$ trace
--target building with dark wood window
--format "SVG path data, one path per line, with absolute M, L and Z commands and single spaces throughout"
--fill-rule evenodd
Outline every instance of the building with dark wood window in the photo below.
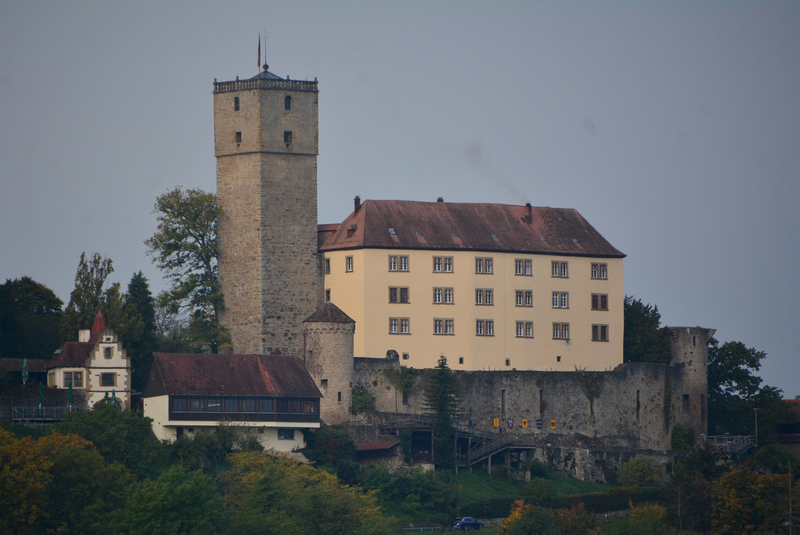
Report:
M 212 428 L 222 424 L 233 425 L 253 434 L 265 448 L 288 452 L 304 445 L 302 429 L 318 428 L 320 424 L 320 392 L 299 358 L 287 356 L 195 354 L 175 354 L 155 353 L 143 392 L 144 414 L 153 419 L 153 429 L 158 439 L 171 440 L 191 435 L 204 428 Z

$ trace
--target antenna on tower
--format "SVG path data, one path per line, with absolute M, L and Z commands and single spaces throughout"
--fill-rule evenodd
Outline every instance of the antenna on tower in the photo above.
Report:
M 269 70 L 269 65 L 267 65 L 267 28 L 268 27 L 264 26 L 264 68 L 265 72 L 268 68 Z

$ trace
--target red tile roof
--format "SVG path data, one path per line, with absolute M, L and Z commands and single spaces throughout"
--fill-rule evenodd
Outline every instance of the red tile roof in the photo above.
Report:
M 366 200 L 334 231 L 321 232 L 321 251 L 367 248 L 491 251 L 622 258 L 626 256 L 615 248 L 574 209 L 567 209 L 496 204 L 428 202 L 386 200 Z
M 304 320 L 304 323 L 355 323 L 355 321 L 348 316 L 344 312 L 331 302 L 326 302 L 310 316 Z
M 66 342 L 62 347 L 59 354 L 50 362 L 48 369 L 63 367 L 85 367 L 88 358 L 97 341 L 97 335 L 93 335 L 89 342 Z
M 187 394 L 202 395 L 298 397 L 322 397 L 313 380 L 298 357 L 282 356 L 202 354 L 177 354 L 155 353 L 142 397 L 150 397 L 163 394 L 176 395 Z
M 91 335 L 99 335 L 104 331 L 106 327 L 104 317 L 101 309 L 99 309 L 94 319 L 93 325 L 91 329 Z

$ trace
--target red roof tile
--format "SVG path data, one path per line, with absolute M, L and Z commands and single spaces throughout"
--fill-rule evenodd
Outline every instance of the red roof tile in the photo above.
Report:
M 491 251 L 605 257 L 624 257 L 625 255 L 615 248 L 574 209 L 530 207 L 530 216 L 527 206 L 496 204 L 428 202 L 385 200 L 367 200 L 334 231 L 321 233 L 324 243 L 319 247 L 322 251 L 365 248 L 457 250 Z
M 51 362 L 47 369 L 62 367 L 85 367 L 92 350 L 96 343 L 95 334 L 90 342 L 66 342 L 62 347 L 60 352 Z
M 355 321 L 348 316 L 344 312 L 331 302 L 326 302 L 310 316 L 304 320 L 304 323 L 355 323 Z
M 143 396 L 149 397 L 163 393 L 171 395 L 189 394 L 200 395 L 229 395 L 292 397 L 322 397 L 316 385 L 298 357 L 253 355 L 187 354 L 175 354 L 155 353 Z M 151 384 L 158 381 L 159 385 Z

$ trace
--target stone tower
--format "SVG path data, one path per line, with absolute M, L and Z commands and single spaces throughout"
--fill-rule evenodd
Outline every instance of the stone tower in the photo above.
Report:
M 342 423 L 348 421 L 354 375 L 354 359 L 353 355 L 354 343 L 355 322 L 331 302 L 327 302 L 304 321 L 305 339 L 304 364 L 323 395 L 320 407 L 321 418 L 328 424 Z
M 708 434 L 708 342 L 716 330 L 698 327 L 669 327 L 671 338 L 671 366 L 683 366 L 681 387 L 679 392 L 673 392 L 676 401 L 674 409 L 678 411 L 677 421 L 692 428 L 695 432 L 696 440 L 702 435 Z
M 241 353 L 302 355 L 303 346 L 303 321 L 322 304 L 323 284 L 318 252 L 317 229 L 318 82 L 283 79 L 267 71 L 265 65 L 263 71 L 251 79 L 214 83 L 214 121 L 218 201 L 223 213 L 219 222 L 219 275 L 226 306 L 220 320 L 230 331 L 234 352 Z

